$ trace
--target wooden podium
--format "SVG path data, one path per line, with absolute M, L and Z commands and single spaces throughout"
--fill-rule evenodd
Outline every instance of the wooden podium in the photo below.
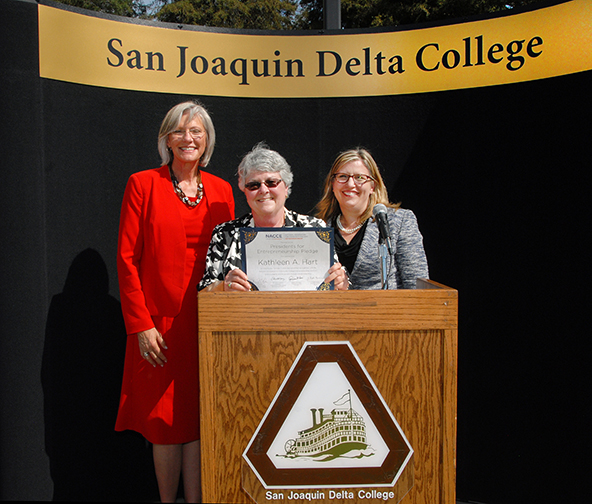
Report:
M 198 297 L 199 327 L 202 480 L 203 503 L 250 503 L 251 499 L 241 486 L 242 454 L 304 343 L 314 341 L 349 341 L 414 449 L 414 485 L 401 502 L 407 504 L 455 504 L 455 476 L 457 381 L 457 328 L 458 294 L 455 290 L 428 280 L 418 280 L 418 290 L 297 292 L 250 292 L 244 293 L 200 292 Z

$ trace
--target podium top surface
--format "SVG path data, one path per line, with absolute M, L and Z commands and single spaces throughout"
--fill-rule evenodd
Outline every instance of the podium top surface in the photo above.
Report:
M 227 292 L 211 292 L 201 291 L 198 296 L 199 326 L 200 331 L 214 332 L 219 331 L 274 331 L 379 330 L 457 329 L 458 294 L 456 290 L 429 280 L 418 280 L 418 289 L 412 290 L 319 291 Z

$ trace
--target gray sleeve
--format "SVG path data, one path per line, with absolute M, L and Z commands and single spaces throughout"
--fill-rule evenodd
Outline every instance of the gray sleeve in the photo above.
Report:
M 394 259 L 396 267 L 390 269 L 396 276 L 396 282 L 397 288 L 412 289 L 416 288 L 416 278 L 429 278 L 428 266 L 423 243 L 423 238 L 419 229 L 415 214 L 409 210 L 399 209 L 395 212 L 389 212 L 389 224 L 391 228 L 391 233 L 394 237 L 395 247 Z

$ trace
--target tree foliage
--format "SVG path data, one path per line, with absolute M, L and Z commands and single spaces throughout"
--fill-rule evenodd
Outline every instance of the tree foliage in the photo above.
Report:
M 146 14 L 146 6 L 142 4 L 139 0 L 57 0 L 58 2 L 75 7 L 110 14 L 127 17 L 144 17 Z
M 152 18 L 165 22 L 205 26 L 247 29 L 281 30 L 298 29 L 323 29 L 323 0 L 152 0 L 150 4 L 149 0 L 56 0 L 68 5 L 122 16 Z M 341 12 L 342 28 L 361 28 L 403 25 L 465 17 L 466 16 L 498 12 L 539 2 L 541 0 L 341 0 Z
M 292 28 L 297 5 L 297 0 L 180 0 L 165 5 L 156 15 L 159 21 L 208 26 L 248 29 L 283 30 Z
M 442 20 L 503 11 L 539 2 L 541 0 L 341 0 L 341 14 L 342 28 L 361 28 L 404 25 L 425 22 Z M 323 0 L 300 0 L 301 10 L 297 28 L 304 29 L 308 28 L 317 29 L 323 29 Z

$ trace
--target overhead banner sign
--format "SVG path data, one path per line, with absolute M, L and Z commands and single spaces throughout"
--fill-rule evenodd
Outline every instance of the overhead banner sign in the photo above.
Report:
M 592 1 L 575 0 L 549 7 L 513 15 L 465 23 L 394 32 L 311 35 L 287 35 L 230 33 L 117 21 L 39 5 L 39 40 L 40 76 L 44 78 L 103 87 L 154 92 L 236 97 L 262 97 L 277 98 L 378 96 L 429 92 L 516 83 L 592 70 Z

